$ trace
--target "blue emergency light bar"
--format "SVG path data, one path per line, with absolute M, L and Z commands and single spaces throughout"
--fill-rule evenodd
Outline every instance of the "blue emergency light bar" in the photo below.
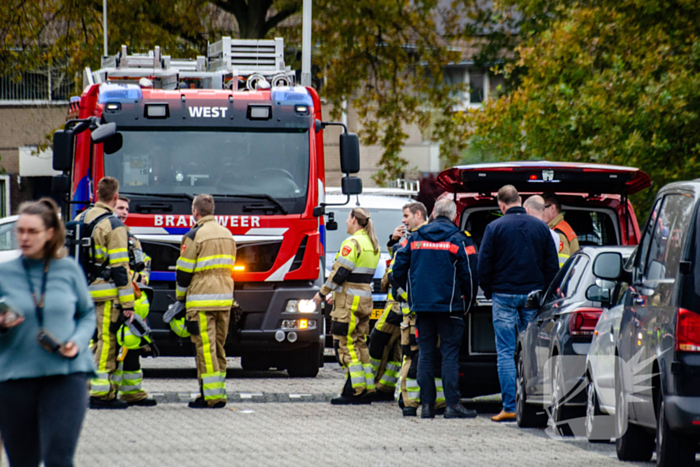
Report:
M 311 97 L 305 87 L 301 86 L 295 86 L 293 87 L 276 87 L 271 90 L 271 100 L 274 102 L 278 102 L 282 105 L 289 105 L 304 104 L 310 107 L 314 105 Z
M 140 86 L 133 84 L 123 84 L 105 83 L 100 85 L 98 103 L 103 104 L 109 101 L 114 102 L 124 102 L 128 101 L 141 100 L 143 96 Z

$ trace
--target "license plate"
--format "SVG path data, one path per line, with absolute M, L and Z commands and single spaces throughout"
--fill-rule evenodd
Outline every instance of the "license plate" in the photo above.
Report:
M 371 312 L 370 319 L 373 320 L 378 320 L 381 316 L 384 310 L 382 309 L 373 309 L 372 314 Z

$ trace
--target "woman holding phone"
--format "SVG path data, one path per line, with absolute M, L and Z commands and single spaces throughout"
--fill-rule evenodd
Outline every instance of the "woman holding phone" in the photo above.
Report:
M 22 254 L 19 258 L 0 264 L 0 398 L 0 432 L 11 465 L 37 466 L 43 461 L 47 467 L 73 465 L 73 459 L 87 406 L 87 381 L 93 374 L 94 368 L 88 345 L 95 328 L 94 306 L 83 271 L 73 260 L 64 257 L 65 228 L 59 218 L 58 209 L 54 201 L 47 198 L 21 205 L 16 234 Z

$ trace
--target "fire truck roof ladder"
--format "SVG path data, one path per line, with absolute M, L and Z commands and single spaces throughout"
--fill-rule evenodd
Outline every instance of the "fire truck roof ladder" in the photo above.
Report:
M 118 54 L 102 58 L 102 69 L 91 73 L 94 83 L 101 83 L 109 80 L 115 82 L 134 80 L 144 77 L 156 80 L 155 87 L 174 90 L 182 79 L 192 78 L 207 81 L 206 88 L 222 89 L 225 82 L 234 83 L 239 81 L 239 77 L 246 81 L 249 89 L 255 89 L 259 80 L 264 80 L 273 86 L 295 86 L 295 73 L 284 63 L 284 43 L 282 37 L 271 40 L 242 40 L 223 37 L 220 41 L 207 45 L 207 57 L 199 56 L 195 59 L 176 59 L 166 55 L 162 55 L 160 47 L 156 46 L 154 50 L 146 54 L 128 54 L 127 46 L 123 44 Z

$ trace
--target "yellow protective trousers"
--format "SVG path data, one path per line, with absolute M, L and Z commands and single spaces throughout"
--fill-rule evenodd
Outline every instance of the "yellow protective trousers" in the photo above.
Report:
M 117 353 L 118 347 L 115 333 L 110 332 L 110 324 L 117 321 L 121 312 L 119 308 L 115 307 L 113 299 L 108 301 L 95 303 L 96 312 L 97 334 L 96 344 L 94 348 L 94 358 L 97 376 L 90 381 L 90 396 L 105 400 L 110 400 L 116 398 L 119 382 L 114 380 L 114 374 L 117 369 Z
M 346 282 L 341 292 L 334 292 L 334 308 L 331 314 L 332 321 L 331 328 L 338 363 L 346 369 L 346 375 L 350 382 L 351 394 L 343 394 L 349 396 L 375 392 L 374 375 L 371 364 L 366 340 L 369 329 L 369 319 L 373 303 L 370 289 L 368 284 L 355 284 Z
M 370 334 L 369 355 L 377 391 L 387 392 L 393 394 L 397 385 L 401 368 L 401 336 L 400 325 L 403 318 L 398 302 L 390 301 Z
M 201 393 L 205 401 L 211 406 L 222 401 L 226 401 L 226 395 L 225 382 L 227 361 L 224 347 L 229 329 L 230 311 L 187 311 L 187 320 L 198 322 L 199 334 L 192 334 L 191 339 L 196 348 L 196 354 L 197 372 Z
M 118 386 L 118 398 L 126 402 L 135 402 L 148 398 L 147 392 L 142 389 L 142 385 L 143 375 L 140 363 L 141 353 L 141 349 L 129 349 L 123 361 L 118 363 L 117 369 L 113 375 L 112 381 Z
M 400 382 L 401 395 L 403 402 L 406 407 L 420 407 L 420 387 L 417 380 L 418 352 L 418 346 L 415 331 L 415 312 L 405 316 L 401 325 L 401 345 L 403 353 L 403 360 L 400 373 Z M 438 351 L 435 358 L 434 366 L 436 393 L 435 408 L 440 409 L 446 407 L 446 401 L 442 384 L 441 375 L 441 353 Z

